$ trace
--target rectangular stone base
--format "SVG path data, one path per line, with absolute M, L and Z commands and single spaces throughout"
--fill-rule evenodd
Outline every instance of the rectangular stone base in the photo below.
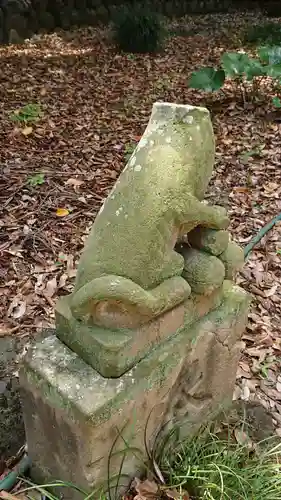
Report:
M 82 360 L 53 334 L 37 342 L 30 348 L 20 372 L 21 389 L 29 453 L 33 464 L 33 476 L 41 481 L 60 480 L 71 481 L 87 493 L 100 486 L 107 490 L 107 476 L 113 486 L 121 472 L 120 484 L 126 486 L 134 475 L 143 468 L 143 462 L 147 459 L 144 442 L 146 433 L 148 447 L 152 446 L 158 432 L 166 421 L 171 427 L 176 422 L 180 425 L 181 437 L 190 436 L 213 413 L 219 412 L 224 404 L 231 400 L 240 350 L 240 339 L 245 326 L 248 307 L 248 296 L 237 287 L 229 285 L 225 290 L 221 305 L 202 319 L 171 337 L 150 351 L 149 355 L 120 377 L 115 379 L 105 378 Z M 82 498 L 70 489 L 64 498 Z

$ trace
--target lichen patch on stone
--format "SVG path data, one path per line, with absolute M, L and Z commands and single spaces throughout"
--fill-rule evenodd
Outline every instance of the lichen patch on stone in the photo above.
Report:
M 187 115 L 187 116 L 183 118 L 183 120 L 185 123 L 192 124 L 193 122 L 193 116 L 191 115 Z
M 147 140 L 146 138 L 141 138 L 141 139 L 138 145 L 138 149 L 142 148 L 146 146 L 148 141 Z
M 130 165 L 133 166 L 135 165 L 136 161 L 136 157 L 134 156 L 132 156 L 130 160 Z

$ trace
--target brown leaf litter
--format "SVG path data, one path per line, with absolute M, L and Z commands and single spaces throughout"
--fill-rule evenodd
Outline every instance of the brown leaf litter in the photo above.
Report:
M 181 21 L 194 30 L 192 35 L 172 37 L 161 54 L 128 56 L 117 52 L 106 36 L 106 30 L 88 29 L 37 36 L 21 46 L 0 47 L 1 66 L 6 69 L 1 73 L 0 104 L 2 123 L 0 134 L 1 160 L 1 212 L 0 269 L 2 301 L 0 335 L 34 336 L 39 329 L 54 325 L 54 306 L 57 296 L 71 292 L 78 258 L 89 229 L 103 201 L 123 168 L 126 149 L 143 133 L 154 101 L 161 100 L 205 105 L 211 110 L 216 138 L 216 167 L 209 193 L 210 200 L 227 207 L 231 220 L 231 231 L 235 240 L 244 247 L 263 225 L 281 211 L 281 125 L 267 119 L 270 89 L 264 88 L 264 101 L 245 110 L 232 84 L 228 84 L 225 96 L 209 95 L 187 88 L 187 79 L 192 71 L 202 66 L 216 64 L 224 50 L 237 50 L 237 44 L 230 34 L 241 30 L 252 18 L 222 15 L 187 18 Z M 279 222 L 255 248 L 238 279 L 239 284 L 252 294 L 253 300 L 247 330 L 243 338 L 244 346 L 237 376 L 236 398 L 259 401 L 271 411 L 279 436 L 281 432 L 280 318 L 281 308 L 280 278 L 281 274 L 281 226 Z M 17 124 L 9 118 L 12 113 L 27 103 L 40 103 L 44 115 L 32 125 Z M 35 174 L 42 174 L 40 183 L 31 182 Z M 249 154 L 255 149 L 257 154 Z

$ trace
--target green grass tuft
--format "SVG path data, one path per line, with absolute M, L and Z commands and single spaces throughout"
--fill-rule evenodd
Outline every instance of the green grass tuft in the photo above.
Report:
M 195 500 L 277 500 L 281 498 L 281 443 L 275 446 L 270 441 L 250 446 L 248 441 L 243 445 L 238 443 L 230 435 L 225 440 L 213 434 L 209 430 L 205 430 L 190 441 L 180 445 L 171 459 L 168 453 L 163 453 L 160 467 L 168 484 L 175 488 L 183 487 Z

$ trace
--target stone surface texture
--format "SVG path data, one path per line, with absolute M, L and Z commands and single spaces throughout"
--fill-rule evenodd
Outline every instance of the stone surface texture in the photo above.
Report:
M 207 204 L 202 200 L 212 174 L 214 159 L 214 137 L 209 112 L 204 108 L 166 103 L 155 103 L 149 123 L 136 149 L 96 218 L 81 257 L 73 292 L 59 300 L 56 309 L 56 331 L 32 345 L 25 359 L 20 374 L 25 423 L 29 451 L 33 464 L 32 472 L 35 479 L 71 481 L 89 493 L 94 487 L 108 489 L 106 478 L 110 478 L 112 488 L 122 471 L 122 484 L 128 485 L 130 478 L 142 470 L 149 449 L 167 432 L 177 426 L 179 439 L 190 437 L 209 417 L 219 412 L 231 402 L 240 350 L 240 341 L 247 319 L 248 295 L 233 283 L 232 278 L 243 263 L 243 252 L 231 239 L 226 229 L 229 222 L 225 209 Z M 68 497 L 75 498 L 73 491 Z

